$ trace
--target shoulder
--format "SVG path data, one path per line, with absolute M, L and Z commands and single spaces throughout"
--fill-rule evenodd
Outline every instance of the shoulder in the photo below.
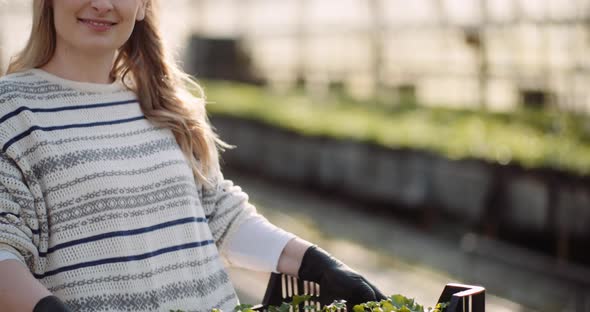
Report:
M 12 103 L 25 101 L 36 94 L 47 93 L 47 82 L 45 82 L 34 74 L 33 70 L 26 70 L 28 71 L 19 72 L 6 75 L 0 78 L 0 112 L 8 105 Z
M 48 78 L 44 72 L 38 69 L 31 69 L 20 72 L 14 73 L 0 77 L 0 115 L 4 112 L 12 110 L 21 107 L 27 107 L 31 108 L 38 107 L 46 107 L 56 101 L 61 102 L 65 101 L 69 102 L 74 101 L 85 93 Z
M 39 82 L 40 78 L 35 75 L 34 70 L 28 70 L 20 72 L 12 73 L 0 77 L 0 90 L 5 91 L 9 91 L 5 89 L 11 86 L 16 87 L 24 85 L 33 85 Z
M 5 84 L 15 82 L 25 82 L 33 80 L 36 80 L 34 72 L 34 70 L 30 69 L 13 73 L 10 73 L 0 77 L 0 83 Z
M 52 92 L 48 82 L 39 77 L 31 70 L 19 72 L 10 74 L 0 77 L 0 142 L 2 142 L 8 137 L 13 136 L 15 129 L 20 128 L 15 125 L 24 125 L 20 116 L 22 111 L 26 109 L 41 105 L 48 94 Z

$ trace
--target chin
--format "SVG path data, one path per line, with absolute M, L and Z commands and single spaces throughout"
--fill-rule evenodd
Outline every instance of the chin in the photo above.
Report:
M 81 51 L 82 50 L 90 54 L 96 54 L 115 53 L 123 44 L 114 43 L 110 42 L 107 43 L 103 42 L 88 42 L 83 44 L 82 43 L 79 47 Z

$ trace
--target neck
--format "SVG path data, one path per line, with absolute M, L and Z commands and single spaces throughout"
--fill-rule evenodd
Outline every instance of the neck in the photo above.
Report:
M 59 77 L 70 80 L 81 82 L 107 84 L 113 82 L 110 76 L 115 57 L 115 53 L 91 54 L 82 54 L 62 49 L 60 50 L 58 46 L 54 55 L 48 63 L 41 67 L 44 70 Z

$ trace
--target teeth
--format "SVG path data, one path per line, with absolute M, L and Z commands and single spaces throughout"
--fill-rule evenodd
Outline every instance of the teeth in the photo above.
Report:
M 110 26 L 113 24 L 111 23 L 107 23 L 92 21 L 84 20 L 84 22 L 95 26 Z

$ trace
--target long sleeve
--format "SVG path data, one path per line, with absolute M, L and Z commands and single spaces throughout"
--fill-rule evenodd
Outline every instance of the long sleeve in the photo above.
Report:
M 213 181 L 213 186 L 209 188 L 204 187 L 202 193 L 202 202 L 211 232 L 214 240 L 219 250 L 223 250 L 227 238 L 233 234 L 238 228 L 241 223 L 249 217 L 256 214 L 256 208 L 248 202 L 248 195 L 238 186 L 234 185 L 232 181 L 224 179 L 223 175 L 218 170 L 218 173 Z
M 34 256 L 38 256 L 38 249 L 34 243 L 35 236 L 39 233 L 37 219 L 34 204 L 34 199 L 27 186 L 21 172 L 14 162 L 4 154 L 0 152 L 0 251 L 7 252 L 17 256 L 23 262 L 28 262 L 32 260 Z
M 261 215 L 257 214 L 250 217 L 242 223 L 234 234 L 229 238 L 225 248 L 222 252 L 231 265 L 257 271 L 268 272 L 278 272 L 277 268 L 280 256 L 287 243 L 296 236 L 274 225 Z
M 3 250 L 0 250 L 0 262 L 6 260 L 13 260 L 22 261 L 21 257 L 20 257 L 14 253 Z

